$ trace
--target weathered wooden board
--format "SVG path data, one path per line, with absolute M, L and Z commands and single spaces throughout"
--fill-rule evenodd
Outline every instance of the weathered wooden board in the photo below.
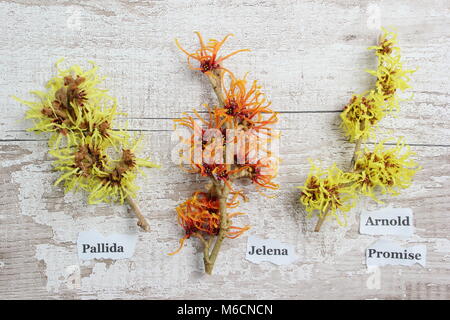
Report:
M 160 299 L 167 298 L 276 298 L 303 299 L 339 298 L 384 299 L 450 299 L 450 131 L 449 116 L 450 6 L 447 1 L 427 1 L 423 0 L 387 2 L 367 1 L 159 1 L 30 1 L 0 1 L 0 17 L 3 27 L 0 37 L 0 218 L 0 297 L 8 299 L 29 298 L 85 299 L 108 298 Z M 219 38 L 230 32 L 236 34 L 226 45 L 226 49 L 252 48 L 252 52 L 239 54 L 226 64 L 239 75 L 251 70 L 249 77 L 260 79 L 280 116 L 282 164 L 278 181 L 281 185 L 274 199 L 266 199 L 249 186 L 245 186 L 251 200 L 240 207 L 247 215 L 235 220 L 253 226 L 249 233 L 262 237 L 271 237 L 296 245 L 299 261 L 291 265 L 278 267 L 269 263 L 253 264 L 245 260 L 246 236 L 225 242 L 213 276 L 204 276 L 200 244 L 192 239 L 178 255 L 171 257 L 166 254 L 177 248 L 182 232 L 176 223 L 174 207 L 203 185 L 203 180 L 182 171 L 170 161 L 172 119 L 204 103 L 214 103 L 214 95 L 200 74 L 189 71 L 173 40 L 177 36 L 187 49 L 197 46 L 193 31 L 200 31 L 207 37 Z M 383 120 L 379 131 L 387 129 L 410 144 L 423 168 L 416 176 L 413 186 L 399 197 L 382 199 L 392 206 L 413 208 L 417 233 L 404 244 L 422 243 L 428 245 L 427 267 L 382 267 L 375 274 L 364 265 L 364 249 L 379 238 L 358 234 L 358 217 L 362 208 L 375 208 L 383 206 L 365 198 L 349 215 L 348 227 L 339 227 L 330 220 L 319 234 L 312 232 L 316 219 L 307 219 L 298 201 L 298 185 L 303 184 L 309 169 L 308 159 L 321 159 L 326 166 L 336 161 L 340 166 L 348 165 L 353 148 L 344 138 L 339 127 L 339 111 L 354 92 L 361 92 L 373 85 L 373 79 L 363 70 L 375 67 L 376 60 L 366 47 L 375 43 L 377 33 L 367 22 L 378 9 L 382 25 L 396 27 L 406 67 L 420 67 L 413 77 L 413 100 L 404 102 L 397 117 Z M 66 194 L 53 184 L 57 176 L 51 169 L 51 158 L 47 155 L 46 137 L 24 131 L 31 123 L 22 120 L 25 108 L 10 98 L 13 94 L 31 100 L 30 90 L 41 89 L 55 71 L 53 64 L 59 57 L 66 57 L 68 63 L 87 65 L 86 60 L 94 60 L 107 78 L 105 84 L 118 99 L 132 130 L 143 132 L 143 153 L 164 166 L 159 170 L 147 170 L 148 176 L 138 180 L 142 190 L 138 199 L 152 226 L 151 233 L 140 232 L 126 206 L 87 205 L 83 194 Z M 99 232 L 131 232 L 140 235 L 134 257 L 126 260 L 79 261 L 75 242 L 79 232 L 96 228 Z M 73 287 L 69 280 L 74 270 L 80 270 L 80 284 Z M 378 276 L 380 285 L 372 285 Z

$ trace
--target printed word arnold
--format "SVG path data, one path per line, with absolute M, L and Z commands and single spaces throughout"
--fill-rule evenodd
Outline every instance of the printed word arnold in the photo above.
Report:
M 410 226 L 410 218 L 409 216 L 405 217 L 398 216 L 395 218 L 390 219 L 382 218 L 374 218 L 369 216 L 365 224 L 367 226 Z

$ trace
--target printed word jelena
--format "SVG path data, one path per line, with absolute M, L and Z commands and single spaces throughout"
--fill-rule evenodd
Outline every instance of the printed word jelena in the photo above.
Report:
M 282 249 L 278 248 L 266 248 L 265 244 L 264 246 L 263 244 L 262 248 L 256 248 L 256 246 L 251 246 L 251 250 L 249 252 L 250 255 L 285 255 L 287 256 L 288 254 L 288 250 L 285 248 Z

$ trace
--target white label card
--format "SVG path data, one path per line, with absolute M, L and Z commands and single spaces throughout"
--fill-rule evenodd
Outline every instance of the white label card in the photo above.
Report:
M 377 235 L 394 235 L 409 236 L 414 233 L 413 218 L 413 214 L 411 208 L 385 208 L 375 211 L 363 211 L 360 218 L 360 234 Z
M 78 256 L 81 260 L 102 259 L 125 259 L 133 256 L 137 239 L 137 235 L 133 234 L 113 234 L 105 236 L 98 232 L 92 230 L 88 231 L 80 232 L 78 236 L 77 243 Z
M 247 245 L 246 259 L 253 263 L 258 264 L 265 261 L 273 263 L 277 265 L 286 265 L 291 263 L 297 260 L 297 256 L 295 252 L 294 245 L 286 244 L 274 239 L 262 239 L 258 237 L 249 235 Z
M 425 267 L 426 263 L 426 245 L 418 245 L 407 247 L 403 247 L 397 242 L 385 240 L 379 240 L 366 249 L 366 263 L 368 267 L 374 266 L 395 265 L 411 266 L 417 263 Z

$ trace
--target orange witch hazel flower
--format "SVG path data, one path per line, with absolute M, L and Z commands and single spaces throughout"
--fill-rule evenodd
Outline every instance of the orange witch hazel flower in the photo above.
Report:
M 176 208 L 178 215 L 178 221 L 185 231 L 185 236 L 180 241 L 180 247 L 174 252 L 169 254 L 172 255 L 178 253 L 182 248 L 185 240 L 193 236 L 205 241 L 204 235 L 206 236 L 217 235 L 220 230 L 220 223 L 219 202 L 217 198 L 211 197 L 208 193 L 202 192 L 195 192 L 193 196 L 185 202 L 180 205 Z M 242 227 L 230 226 L 225 236 L 232 239 L 237 237 L 250 228 L 248 226 Z M 244 213 L 236 212 L 237 213 L 228 214 L 228 218 L 238 215 L 242 215 Z M 234 203 L 227 203 L 227 208 L 234 208 Z
M 226 121 L 233 122 L 236 128 L 241 123 L 243 128 L 252 129 L 261 132 L 271 132 L 271 128 L 267 127 L 268 126 L 274 124 L 278 121 L 276 113 L 270 109 L 271 102 L 267 101 L 264 95 L 260 90 L 261 86 L 257 84 L 256 79 L 247 91 L 246 85 L 247 81 L 244 79 L 237 79 L 231 78 L 231 82 L 228 90 L 225 90 L 224 107 L 217 110 L 219 114 L 226 118 Z M 268 117 L 264 117 L 267 115 L 271 115 Z
M 217 69 L 222 69 L 226 70 L 221 65 L 222 62 L 228 58 L 240 52 L 249 51 L 249 49 L 243 49 L 235 51 L 223 57 L 218 57 L 218 52 L 222 46 L 225 42 L 233 34 L 229 34 L 224 37 L 222 41 L 218 41 L 214 39 L 210 39 L 206 45 L 200 33 L 199 32 L 195 32 L 198 37 L 200 45 L 199 49 L 192 53 L 190 53 L 183 48 L 179 43 L 177 39 L 175 40 L 178 47 L 181 50 L 188 56 L 188 64 L 190 68 L 194 70 L 198 70 L 204 73 Z M 191 59 L 195 59 L 200 63 L 200 67 L 194 67 L 191 63 Z
M 264 159 L 258 161 L 255 165 L 250 167 L 253 172 L 252 179 L 253 182 L 262 187 L 273 189 L 278 189 L 279 185 L 275 183 L 271 180 L 277 176 L 278 172 L 278 166 L 279 162 L 278 159 Z
M 239 205 L 238 197 L 248 200 L 242 191 L 235 191 L 235 185 L 239 179 L 249 179 L 258 190 L 263 188 L 274 190 L 280 187 L 273 180 L 277 177 L 279 160 L 272 149 L 277 145 L 273 143 L 279 136 L 272 127 L 278 120 L 278 114 L 270 108 L 271 103 L 267 100 L 257 81 L 249 82 L 246 78 L 240 79 L 222 65 L 223 61 L 239 52 L 248 50 L 238 50 L 222 57 L 217 54 L 219 50 L 230 35 L 226 36 L 222 41 L 211 40 L 205 45 L 201 35 L 197 32 L 201 47 L 193 53 L 186 52 L 176 40 L 178 47 L 188 55 L 188 63 L 191 69 L 200 71 L 207 76 L 218 99 L 218 104 L 213 106 L 205 105 L 206 113 L 201 113 L 194 109 L 194 116 L 186 114 L 180 119 L 175 120 L 175 127 L 180 126 L 188 131 L 187 136 L 180 137 L 182 148 L 179 161 L 181 165 L 186 164 L 190 167 L 188 171 L 209 179 L 206 188 L 206 192 L 196 191 L 192 197 L 177 207 L 178 221 L 185 233 L 180 242 L 180 247 L 173 254 L 178 253 L 182 248 L 186 239 L 193 237 L 198 238 L 203 244 L 205 272 L 211 274 L 224 238 L 237 238 L 250 228 L 248 226 L 240 227 L 232 225 L 232 218 L 244 214 L 240 212 L 228 213 L 228 209 L 234 208 Z M 199 61 L 199 68 L 191 64 L 192 59 Z

